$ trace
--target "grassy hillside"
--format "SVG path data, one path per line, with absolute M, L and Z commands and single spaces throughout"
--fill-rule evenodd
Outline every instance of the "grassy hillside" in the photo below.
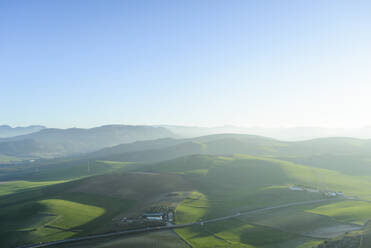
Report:
M 366 223 L 371 217 L 371 202 L 349 201 L 344 201 L 340 202 L 333 203 L 315 208 L 309 211 L 309 212 L 327 216 L 329 216 L 337 220 L 344 222 L 357 224 L 362 225 Z
M 148 141 L 124 145 L 111 148 L 107 148 L 102 151 L 89 155 L 95 158 L 100 158 L 104 160 L 129 161 L 151 162 L 158 161 L 163 161 L 189 155 L 203 154 L 208 155 L 224 155 L 247 154 L 262 157 L 279 159 L 320 168 L 335 170 L 350 175 L 360 175 L 371 172 L 370 166 L 371 156 L 371 141 L 351 138 L 326 138 L 296 142 L 285 142 L 263 137 L 249 135 L 227 134 L 219 134 L 189 139 L 177 140 L 172 140 Z
M 62 160 L 43 161 L 32 163 L 27 163 L 12 165 L 6 165 L 0 166 L 0 181 L 18 180 L 37 181 L 66 180 L 76 179 L 79 178 L 113 172 L 114 171 L 122 170 L 133 163 L 110 161 L 106 161 L 86 159 L 66 159 Z
M 1 179 L 1 174 L 12 175 L 17 174 L 29 175 L 31 171 L 27 171 L 28 167 L 32 167 L 35 172 L 35 166 L 48 164 L 68 167 L 71 161 L 75 164 L 78 162 L 82 164 L 89 161 L 102 160 L 106 160 L 126 162 L 141 162 L 150 163 L 164 161 L 190 155 L 204 154 L 207 155 L 220 155 L 229 156 L 239 154 L 246 154 L 268 158 L 275 158 L 300 164 L 307 165 L 318 168 L 328 169 L 340 172 L 344 174 L 357 176 L 370 174 L 371 170 L 370 162 L 371 160 L 371 142 L 368 140 L 364 140 L 348 138 L 333 138 L 319 139 L 297 142 L 285 142 L 263 137 L 249 135 L 227 134 L 221 134 L 189 139 L 164 139 L 145 141 L 140 141 L 104 149 L 90 154 L 64 159 L 53 161 L 44 160 L 37 161 L 35 165 L 31 165 L 24 163 L 18 165 L 19 171 L 9 169 L 3 173 L 4 169 L 0 167 L 0 181 Z
M 0 183 L 0 197 L 3 196 L 21 192 L 23 191 L 30 190 L 41 187 L 49 185 L 61 183 L 66 182 L 64 181 L 43 181 L 39 182 L 21 181 L 11 181 L 7 182 L 4 182 Z
M 366 199 L 371 199 L 371 192 L 368 190 L 371 184 L 370 177 L 362 176 L 351 176 L 332 170 L 323 169 L 310 167 L 286 161 L 269 158 L 258 157 L 246 155 L 237 155 L 228 157 L 218 156 L 196 155 L 151 165 L 142 165 L 137 167 L 143 170 L 153 172 L 169 172 L 190 175 L 189 178 L 196 181 L 207 189 L 213 192 L 222 191 L 231 195 L 230 188 L 244 188 L 247 192 L 250 190 L 255 191 L 260 188 L 281 185 L 300 184 L 323 190 L 332 191 L 341 191 L 350 196 L 357 196 Z
M 280 159 L 291 161 L 297 163 L 308 165 L 313 167 L 320 168 L 328 169 L 338 171 L 348 175 L 363 176 L 367 175 L 371 175 L 371 153 L 363 155 L 348 155 L 342 154 L 338 155 L 334 154 L 326 154 L 309 156 L 297 157 L 283 157 Z
M 130 207 L 131 201 L 119 200 L 111 197 L 103 196 L 97 197 L 93 195 L 72 193 L 71 190 L 75 185 L 82 182 L 75 181 L 61 184 L 1 197 L 0 200 L 1 211 L 0 216 L 1 221 L 0 228 L 0 239 L 3 246 L 18 245 L 29 243 L 41 242 L 56 240 L 75 236 L 76 235 L 103 231 L 113 224 L 109 221 L 121 211 Z
M 371 200 L 371 177 L 366 174 L 368 161 L 367 155 L 357 156 L 357 151 L 364 155 L 368 148 L 368 141 L 360 140 L 339 139 L 340 145 L 333 141 L 324 139 L 305 142 L 283 142 L 255 136 L 217 135 L 188 140 L 184 143 L 172 140 L 138 143 L 117 147 L 112 152 L 108 149 L 103 152 L 107 157 L 64 159 L 0 167 L 0 177 L 20 180 L 28 177 L 27 181 L 0 184 L 0 214 L 1 222 L 0 239 L 5 246 L 52 240 L 122 229 L 114 221 L 123 216 L 139 214 L 153 205 L 169 204 L 178 205 L 175 210 L 177 223 L 188 223 L 277 205 L 329 198 L 324 193 L 330 191 L 341 191 L 348 197 L 353 197 L 362 201 L 352 201 L 340 198 L 335 201 L 272 210 L 259 214 L 177 230 L 177 234 L 194 247 L 310 247 L 325 238 L 330 238 L 351 231 L 361 229 L 371 212 L 367 200 Z M 347 163 L 336 165 L 336 161 L 342 157 L 347 158 L 341 161 L 355 161 L 359 168 L 357 174 L 347 171 Z M 309 190 L 291 190 L 293 184 Z M 78 216 L 83 209 L 87 210 L 86 215 Z M 345 148 L 350 154 L 341 154 Z M 137 163 L 142 162 L 159 161 L 155 163 Z M 357 163 L 362 157 L 364 164 Z M 177 197 L 168 197 L 176 193 Z M 328 159 L 321 162 L 321 157 Z
M 90 234 L 119 230 L 123 227 L 117 226 L 115 219 L 121 215 L 139 215 L 152 204 L 164 200 L 169 201 L 169 193 L 177 190 L 187 192 L 195 189 L 182 175 L 143 173 L 119 173 L 100 175 L 48 186 L 46 182 L 32 183 L 23 182 L 26 186 L 35 187 L 16 191 L 10 185 L 4 184 L 3 191 L 7 193 L 0 197 L 0 240 L 3 247 L 56 240 Z M 14 187 L 16 182 L 11 183 Z

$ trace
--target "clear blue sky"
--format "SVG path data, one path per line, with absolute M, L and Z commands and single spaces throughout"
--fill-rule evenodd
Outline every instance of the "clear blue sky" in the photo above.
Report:
M 134 124 L 168 124 L 208 126 L 229 125 L 270 127 L 295 126 L 356 127 L 371 124 L 371 1 L 343 0 L 281 1 L 273 0 L 240 1 L 172 0 L 166 1 L 128 0 L 108 1 L 80 0 L 46 1 L 30 0 L 1 0 L 0 5 L 0 124 L 20 125 L 43 124 L 52 127 L 88 127 L 111 123 Z

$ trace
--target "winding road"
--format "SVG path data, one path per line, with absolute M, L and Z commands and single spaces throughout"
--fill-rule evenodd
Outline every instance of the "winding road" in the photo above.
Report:
M 210 219 L 186 224 L 181 224 L 169 226 L 150 227 L 130 230 L 114 232 L 102 234 L 93 235 L 82 237 L 68 239 L 56 241 L 44 243 L 35 244 L 17 247 L 20 248 L 32 248 L 49 247 L 54 245 L 58 245 L 68 243 L 90 240 L 102 238 L 132 234 L 135 234 L 149 232 L 164 230 L 174 229 L 188 227 L 196 225 L 202 225 L 206 223 L 210 223 L 215 222 L 222 221 L 242 216 L 249 215 L 270 210 L 302 205 L 310 204 L 328 201 L 339 200 L 335 198 L 329 198 L 331 199 L 326 199 L 307 201 L 297 202 L 279 205 L 252 210 L 227 216 Z

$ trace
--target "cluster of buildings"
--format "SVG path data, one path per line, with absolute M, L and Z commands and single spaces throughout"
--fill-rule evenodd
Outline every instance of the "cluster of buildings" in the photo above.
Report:
M 173 223 L 174 221 L 174 213 L 171 211 L 170 211 L 166 213 L 162 212 L 157 212 L 143 213 L 143 215 L 142 215 L 146 220 L 151 221 L 158 221 L 162 222 Z
M 297 191 L 305 191 L 313 193 L 317 193 L 321 192 L 320 190 L 306 187 L 302 186 L 298 186 L 294 185 L 295 186 L 289 186 L 290 190 Z M 326 196 L 333 197 L 344 197 L 344 196 L 343 192 L 337 191 L 339 192 L 326 191 L 322 191 Z
M 341 192 L 327 192 L 327 196 L 335 197 L 338 196 L 343 196 L 345 195 Z
M 316 189 L 305 187 L 294 186 L 290 186 L 290 189 L 294 191 L 305 191 L 313 193 L 316 193 L 321 192 L 317 189 Z
M 165 224 L 170 226 L 170 225 L 174 224 L 174 210 L 172 209 L 163 209 L 166 211 L 159 211 L 147 212 L 143 213 L 139 216 L 137 216 L 133 218 L 124 217 L 120 218 L 120 222 L 124 225 L 132 225 L 130 226 L 136 225 L 134 226 L 143 225 L 163 225 Z

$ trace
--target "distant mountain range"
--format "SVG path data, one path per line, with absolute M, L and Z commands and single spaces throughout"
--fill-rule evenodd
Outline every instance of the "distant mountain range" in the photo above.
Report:
M 349 156 L 368 157 L 371 152 L 371 140 L 351 138 L 322 138 L 304 141 L 282 141 L 260 136 L 241 134 L 218 134 L 185 139 L 161 139 L 153 141 L 144 141 L 121 145 L 105 149 L 86 155 L 85 158 L 105 160 L 139 162 L 162 161 L 190 155 L 202 154 L 207 155 L 223 155 L 246 154 L 257 156 L 273 157 L 284 157 L 288 160 L 305 157 L 320 156 Z
M 52 174 L 59 178 L 59 174 L 51 171 L 60 170 L 77 177 L 85 175 L 89 164 L 98 166 L 100 170 L 110 169 L 105 163 L 115 166 L 117 164 L 134 164 L 126 168 L 129 170 L 153 163 L 158 163 L 175 159 L 180 163 L 185 158 L 183 165 L 188 166 L 187 156 L 215 156 L 223 160 L 228 160 L 228 157 L 241 158 L 259 157 L 277 161 L 283 161 L 320 168 L 338 171 L 350 175 L 362 176 L 371 174 L 371 140 L 351 138 L 323 138 L 304 141 L 281 141 L 265 137 L 242 134 L 217 134 L 213 135 L 185 139 L 163 138 L 152 140 L 146 140 L 109 147 L 93 152 L 66 157 L 51 159 L 43 159 L 33 162 L 27 161 L 7 166 L 0 167 L 0 181 L 12 179 L 22 180 L 31 176 L 37 176 L 38 166 L 42 166 L 44 175 Z M 18 146 L 20 150 L 25 148 L 29 152 L 35 152 L 40 151 L 39 143 L 32 141 L 12 141 L 8 143 L 0 143 L 0 150 Z M 200 165 L 196 163 L 192 165 L 195 170 Z M 166 171 L 173 171 L 169 166 Z
M 107 147 L 143 140 L 151 140 L 170 137 L 176 137 L 173 133 L 166 129 L 161 127 L 143 126 L 113 125 L 109 125 L 88 129 L 73 128 L 69 129 L 51 129 L 47 128 L 35 133 L 13 137 L 0 139 L 0 155 L 28 158 L 50 158 L 90 152 Z
M 218 127 L 212 128 L 177 126 L 166 125 L 160 126 L 107 125 L 89 129 L 76 128 L 64 129 L 46 128 L 42 126 L 33 126 L 12 128 L 8 126 L 0 126 L 0 163 L 16 159 L 53 158 L 96 152 L 95 157 L 109 157 L 125 161 L 139 161 L 171 159 L 176 157 L 194 154 L 222 154 L 245 153 L 261 155 L 260 146 L 254 143 L 247 146 L 245 137 L 249 137 L 249 143 L 253 137 L 262 136 L 259 142 L 267 139 L 270 145 L 279 142 L 280 154 L 284 151 L 286 145 L 285 141 L 296 141 L 339 136 L 344 137 L 371 138 L 371 128 L 351 129 L 334 129 L 307 127 L 287 128 L 242 128 L 231 126 Z M 300 148 L 300 142 L 296 142 L 295 146 Z M 164 149 L 163 153 L 158 153 L 158 149 Z M 336 143 L 340 139 L 330 139 Z M 267 147 L 268 151 L 277 148 Z M 152 157 L 152 151 L 156 157 Z M 235 134 L 246 134 L 241 136 Z M 260 152 L 255 153 L 258 149 Z
M 46 128 L 46 127 L 38 125 L 34 125 L 25 127 L 15 127 L 13 128 L 7 125 L 0 125 L 0 138 L 15 137 L 13 136 L 25 135 L 40 131 L 41 130 Z
M 365 139 L 371 139 L 371 127 L 357 128 L 332 128 L 310 127 L 275 128 L 260 128 L 258 127 L 248 128 L 232 126 L 212 127 L 211 128 L 205 127 L 194 127 L 182 126 L 165 125 L 161 126 L 182 137 L 187 138 L 215 134 L 227 133 L 244 134 L 248 134 L 269 137 L 281 140 L 292 141 L 304 140 L 329 137 L 349 137 Z

